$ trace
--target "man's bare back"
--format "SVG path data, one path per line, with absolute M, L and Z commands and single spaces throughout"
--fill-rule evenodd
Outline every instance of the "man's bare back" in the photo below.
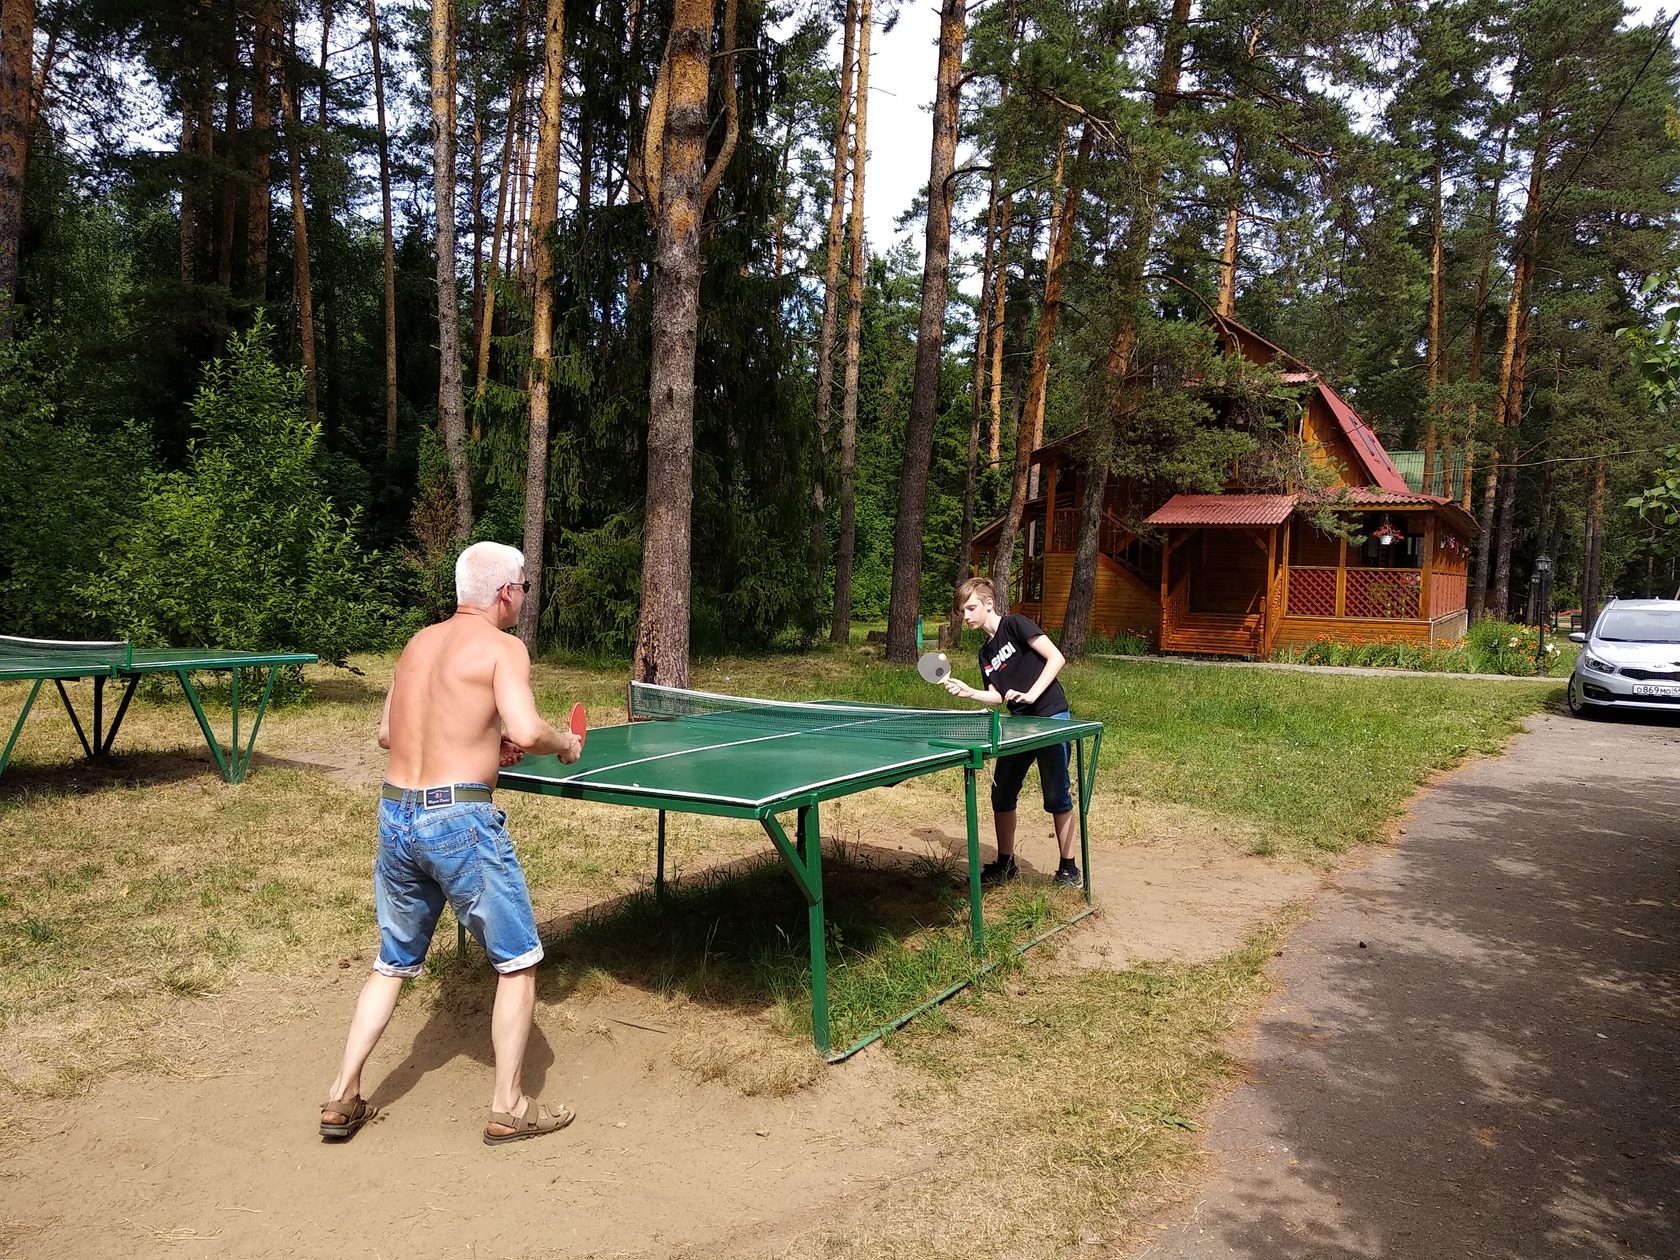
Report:
M 539 717 L 531 691 L 529 656 L 521 640 L 502 631 L 480 609 L 464 607 L 447 621 L 423 629 L 412 638 L 399 657 L 381 723 L 379 743 L 391 751 L 385 779 L 395 786 L 413 788 L 461 783 L 494 785 L 499 766 L 525 752 L 558 754 L 564 762 L 575 761 L 582 742 Z
M 533 1017 L 537 966 L 544 954 L 527 886 L 502 815 L 478 793 L 433 795 L 415 790 L 473 783 L 494 788 L 498 767 L 512 765 L 529 750 L 576 761 L 583 741 L 540 718 L 530 688 L 530 660 L 523 642 L 502 632 L 514 626 L 531 585 L 519 550 L 489 541 L 469 545 L 456 562 L 457 610 L 450 620 L 416 633 L 399 658 L 380 721 L 379 744 L 391 752 L 379 807 L 379 855 L 374 867 L 375 909 L 380 931 L 380 953 L 360 993 L 338 1070 L 320 1110 L 319 1134 L 326 1140 L 348 1140 L 380 1112 L 360 1094 L 363 1068 L 389 1023 L 406 979 L 419 973 L 445 903 L 484 948 L 499 976 L 490 1025 L 496 1075 L 482 1141 L 496 1146 L 561 1131 L 575 1118 L 570 1108 L 540 1102 L 522 1093 L 522 1063 Z M 439 825 L 448 844 L 438 848 Z

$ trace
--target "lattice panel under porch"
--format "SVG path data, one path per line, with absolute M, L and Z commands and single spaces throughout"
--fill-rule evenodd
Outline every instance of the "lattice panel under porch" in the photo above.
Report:
M 1289 575 L 1288 610 L 1291 616 L 1335 616 L 1336 569 L 1291 567 Z
M 1421 577 L 1416 571 L 1379 569 L 1373 570 L 1351 570 L 1347 572 L 1344 615 L 1351 617 L 1405 619 L 1417 619 L 1420 615 Z

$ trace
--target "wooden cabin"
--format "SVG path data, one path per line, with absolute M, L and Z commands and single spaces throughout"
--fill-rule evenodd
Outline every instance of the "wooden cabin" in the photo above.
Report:
M 1296 428 L 1312 459 L 1335 472 L 1340 487 L 1312 499 L 1297 493 L 1178 494 L 1153 503 L 1139 501 L 1140 487 L 1111 481 L 1099 543 L 1092 629 L 1107 636 L 1129 630 L 1154 640 L 1161 651 L 1267 657 L 1278 650 L 1321 640 L 1341 642 L 1398 641 L 1429 644 L 1462 638 L 1467 626 L 1467 579 L 1470 544 L 1480 529 L 1456 501 L 1412 491 L 1372 430 L 1316 372 L 1233 320 L 1220 319 L 1217 332 L 1224 348 L 1263 365 L 1281 359 L 1284 379 L 1306 389 Z M 1076 457 L 1079 433 L 1034 451 L 1039 493 L 1028 502 L 1023 520 L 1024 562 L 1016 567 L 1008 606 L 1051 630 L 1062 626 L 1072 578 L 1083 472 Z M 976 573 L 985 573 L 1004 522 L 1000 518 L 975 534 Z M 1317 528 L 1313 519 L 1328 507 L 1361 541 L 1350 541 Z

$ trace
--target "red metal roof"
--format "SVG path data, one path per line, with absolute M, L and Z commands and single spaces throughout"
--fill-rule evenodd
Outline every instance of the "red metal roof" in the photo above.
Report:
M 1453 499 L 1427 495 L 1407 490 L 1398 492 L 1374 487 L 1340 487 L 1325 496 L 1329 505 L 1334 506 L 1338 503 L 1361 508 L 1384 507 L 1427 507 L 1442 515 L 1458 532 L 1470 539 L 1482 533 L 1478 523 Z
M 1326 497 L 1333 501 L 1340 500 L 1361 506 L 1435 506 L 1449 501 L 1408 490 L 1400 492 L 1374 487 L 1347 486 L 1330 491 Z
M 1373 484 L 1383 489 L 1405 494 L 1410 489 L 1372 429 L 1340 398 L 1329 384 L 1320 379 L 1318 386 L 1344 434 L 1369 475 Z
M 1147 518 L 1149 524 L 1166 527 L 1234 527 L 1275 526 L 1289 519 L 1297 503 L 1296 496 L 1271 494 L 1202 494 L 1174 496 Z

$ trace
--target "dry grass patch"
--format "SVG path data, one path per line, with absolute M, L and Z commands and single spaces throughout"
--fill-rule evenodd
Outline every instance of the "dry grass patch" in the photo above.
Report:
M 936 1126 L 940 1149 L 924 1175 L 899 1185 L 845 1231 L 816 1230 L 773 1254 L 848 1260 L 876 1257 L 933 1260 L 996 1256 L 1019 1260 L 1066 1255 L 1075 1248 L 1118 1245 L 1136 1232 L 1138 1204 L 1173 1195 L 1198 1160 L 1194 1120 L 1229 1079 L 1235 1067 L 1224 1048 L 1227 1033 L 1269 988 L 1265 970 L 1294 912 L 1254 935 L 1238 953 L 1201 965 L 1150 964 L 1128 970 L 1028 976 L 1003 988 L 957 999 L 949 1027 L 915 1026 L 894 1040 L 893 1052 L 927 1082 L 911 1103 Z

